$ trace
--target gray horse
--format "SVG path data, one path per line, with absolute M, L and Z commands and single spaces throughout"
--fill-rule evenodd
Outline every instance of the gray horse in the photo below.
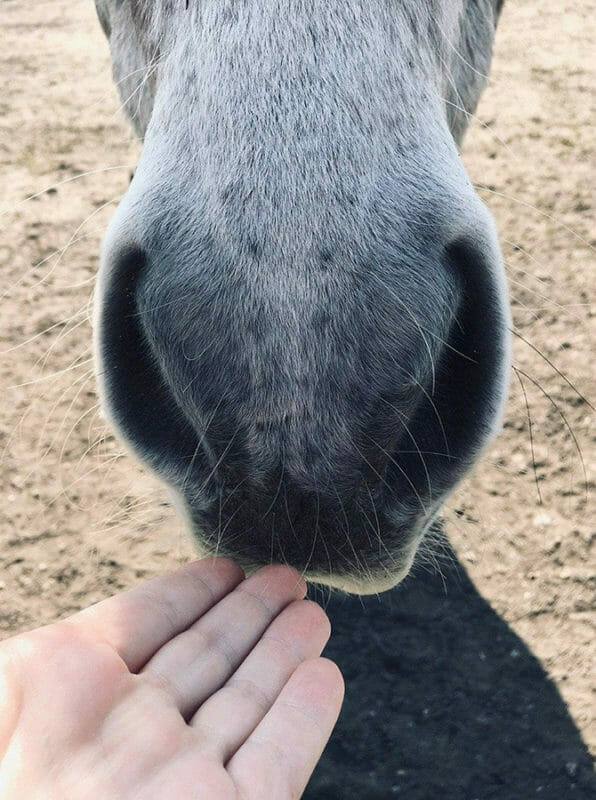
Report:
M 107 234 L 96 295 L 95 348 L 104 409 L 127 444 L 172 490 L 203 550 L 232 556 L 248 569 L 273 561 L 289 562 L 312 580 L 363 594 L 387 589 L 403 579 L 446 497 L 471 467 L 500 424 L 509 371 L 509 313 L 503 266 L 492 220 L 474 192 L 457 149 L 485 83 L 502 0 L 97 0 L 99 17 L 110 42 L 115 74 L 125 107 L 144 145 L 138 169 Z

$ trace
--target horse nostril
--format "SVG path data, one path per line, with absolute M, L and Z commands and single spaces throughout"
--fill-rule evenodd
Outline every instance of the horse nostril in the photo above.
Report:
M 173 473 L 184 467 L 197 448 L 197 435 L 178 408 L 164 378 L 147 338 L 137 300 L 137 289 L 140 278 L 147 266 L 147 258 L 142 249 L 130 246 L 116 252 L 110 261 L 101 296 L 97 298 L 98 307 L 94 334 L 99 384 L 105 411 L 123 437 L 141 457 L 162 474 Z
M 392 459 L 388 467 L 388 481 L 406 495 L 413 488 L 418 497 L 441 498 L 463 477 L 497 428 L 506 396 L 509 367 L 509 341 L 507 297 L 496 249 L 472 240 L 461 240 L 447 250 L 446 264 L 460 287 L 460 300 L 436 365 L 436 384 L 419 395 L 418 406 L 408 423 L 406 439 L 411 445 Z
M 465 388 L 472 404 L 482 405 L 482 399 L 488 400 L 484 405 L 484 413 L 493 426 L 505 399 L 507 378 L 509 373 L 510 321 L 506 287 L 497 247 L 481 240 L 477 241 L 470 238 L 458 241 L 447 249 L 447 263 L 458 276 L 462 287 L 462 299 L 451 331 L 450 348 L 451 356 L 459 355 L 459 359 L 449 358 L 452 380 Z
M 111 262 L 108 284 L 100 303 L 96 335 L 99 357 L 103 366 L 109 369 L 109 379 L 106 388 L 109 397 L 121 393 L 125 384 L 128 391 L 134 389 L 134 396 L 142 396 L 147 390 L 147 386 L 142 384 L 140 380 L 148 365 L 143 365 L 138 373 L 135 369 L 133 380 L 129 378 L 131 364 L 144 362 L 145 347 L 142 339 L 140 322 L 137 311 L 135 290 L 139 276 L 144 268 L 146 261 L 143 251 L 133 246 L 117 253 Z

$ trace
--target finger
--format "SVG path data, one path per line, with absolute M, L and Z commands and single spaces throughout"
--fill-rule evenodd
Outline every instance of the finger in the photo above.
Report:
M 183 716 L 188 719 L 207 698 L 222 686 L 239 666 L 275 617 L 292 601 L 303 598 L 306 592 L 305 583 L 296 571 L 286 567 L 272 566 L 261 570 L 240 584 L 207 614 L 186 631 L 163 647 L 149 662 L 142 673 L 163 687 L 170 693 Z
M 343 678 L 336 665 L 326 659 L 321 658 L 301 663 L 268 713 L 227 765 L 228 772 L 233 779 L 239 795 L 249 800 L 260 800 L 265 797 L 273 797 L 279 800 L 301 797 L 337 721 L 344 694 Z
M 301 600 L 291 604 L 275 619 L 243 663 L 222 688 L 206 701 L 192 719 L 191 724 L 198 734 L 201 742 L 208 743 L 208 748 L 219 761 L 226 763 L 256 727 L 271 707 L 281 691 L 296 669 L 303 661 L 315 658 L 320 655 L 330 636 L 330 626 L 328 618 L 320 607 L 311 601 Z
M 132 672 L 137 672 L 168 641 L 185 630 L 240 583 L 245 576 L 239 566 L 229 560 L 209 558 L 189 564 L 174 573 L 153 579 L 129 591 L 101 602 L 72 617 L 70 622 L 79 625 L 91 626 L 96 633 L 110 643 L 120 655 Z

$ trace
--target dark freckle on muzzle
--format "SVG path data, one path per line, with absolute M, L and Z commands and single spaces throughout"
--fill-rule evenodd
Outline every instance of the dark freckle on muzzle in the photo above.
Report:
M 333 260 L 333 254 L 330 250 L 326 249 L 322 249 L 320 252 L 320 264 L 323 269 L 327 269 Z

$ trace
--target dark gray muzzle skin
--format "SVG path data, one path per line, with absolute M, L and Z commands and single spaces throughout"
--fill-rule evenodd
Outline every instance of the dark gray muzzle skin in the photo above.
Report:
M 171 42 L 154 87 L 140 165 L 106 237 L 96 298 L 96 355 L 105 410 L 127 443 L 174 490 L 204 551 L 233 556 L 248 569 L 273 561 L 291 563 L 311 579 L 363 594 L 391 587 L 408 572 L 420 541 L 446 497 L 474 463 L 500 423 L 509 366 L 508 308 L 503 268 L 492 220 L 473 192 L 454 142 L 462 123 L 442 105 L 440 61 L 415 45 L 419 25 L 390 18 L 383 4 L 348 2 L 366 15 L 366 25 L 343 27 L 346 4 L 311 1 L 315 19 L 293 14 L 284 28 L 240 2 L 236 17 L 226 17 L 209 2 Z M 295 46 L 288 52 L 288 27 Z

